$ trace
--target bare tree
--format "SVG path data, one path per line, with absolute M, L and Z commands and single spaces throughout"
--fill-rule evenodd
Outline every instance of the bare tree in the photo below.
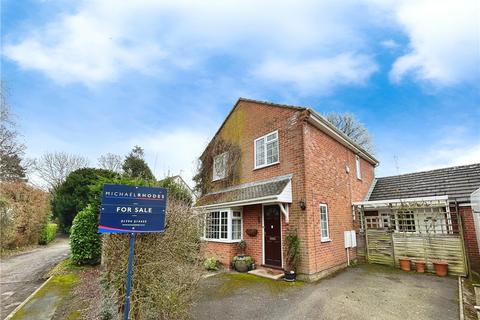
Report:
M 71 172 L 81 168 L 87 167 L 89 164 L 89 160 L 85 157 L 79 155 L 71 154 L 64 152 L 48 152 L 33 161 L 34 171 L 36 175 L 44 181 L 50 190 L 56 190 L 65 180 Z
M 122 167 L 123 163 L 122 158 L 120 155 L 112 154 L 113 153 L 108 153 L 104 155 L 101 155 L 98 159 L 98 166 L 103 169 L 110 170 L 119 173 L 123 172 L 122 171 Z
M 15 121 L 14 116 L 11 112 L 7 99 L 8 91 L 3 80 L 0 83 L 0 162 L 0 181 L 12 181 L 25 180 L 25 169 L 21 162 L 25 151 L 25 145 L 19 141 L 19 134 L 17 130 L 17 125 Z
M 373 153 L 374 149 L 372 136 L 370 134 L 363 124 L 357 120 L 353 114 L 349 113 L 331 113 L 326 115 L 326 119 L 352 140 L 363 148 L 367 151 Z

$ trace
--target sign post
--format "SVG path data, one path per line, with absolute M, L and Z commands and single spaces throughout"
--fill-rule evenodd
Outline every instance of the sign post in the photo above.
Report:
M 130 307 L 131 284 L 133 269 L 133 264 L 135 240 L 137 233 L 155 233 L 164 232 L 165 228 L 165 217 L 167 194 L 166 188 L 105 184 L 103 188 L 99 227 L 99 233 L 130 233 L 128 265 L 126 284 L 126 290 L 124 320 L 128 320 Z

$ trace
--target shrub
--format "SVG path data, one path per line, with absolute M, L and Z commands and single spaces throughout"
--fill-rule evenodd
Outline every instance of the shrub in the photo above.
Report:
M 202 259 L 200 253 L 200 242 L 201 230 L 198 216 L 194 215 L 191 208 L 183 202 L 168 199 L 166 229 L 164 233 L 140 234 L 136 238 L 132 285 L 132 293 L 130 314 L 133 319 L 184 319 L 189 318 L 190 307 L 196 295 L 196 291 L 203 272 Z M 125 295 L 125 281 L 127 270 L 129 239 L 129 234 L 111 234 L 103 236 L 103 268 L 106 280 L 118 295 L 118 301 L 119 305 L 123 304 Z
M 62 183 L 53 196 L 51 201 L 53 217 L 58 219 L 61 231 L 65 233 L 69 233 L 69 230 L 76 215 L 88 205 L 93 197 L 91 187 L 93 185 L 103 178 L 114 178 L 117 174 L 107 170 L 91 168 L 83 168 L 71 172 L 63 183 Z
M 101 240 L 100 235 L 97 230 L 97 222 L 98 216 L 97 209 L 89 205 L 77 214 L 73 221 L 70 236 L 70 242 L 72 254 L 72 260 L 77 264 L 95 264 L 99 263 L 101 256 Z
M 58 228 L 58 225 L 54 223 L 49 223 L 45 224 L 43 229 L 39 240 L 39 244 L 44 245 L 48 244 L 49 243 L 55 239 Z
M 204 266 L 206 270 L 215 271 L 219 270 L 219 260 L 214 257 L 210 257 L 210 258 L 205 259 L 204 264 Z
M 288 271 L 297 271 L 298 266 L 300 262 L 300 242 L 298 237 L 294 232 L 293 234 L 289 234 L 285 237 L 286 241 L 287 250 L 286 251 L 286 255 L 287 265 L 290 270 Z
M 8 249 L 21 247 L 36 244 L 38 244 L 41 232 L 49 213 L 49 197 L 47 193 L 41 190 L 28 185 L 23 182 L 0 182 L 0 209 L 1 247 Z

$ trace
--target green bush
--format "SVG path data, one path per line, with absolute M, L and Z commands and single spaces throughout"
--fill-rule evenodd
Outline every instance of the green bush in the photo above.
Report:
M 211 257 L 206 259 L 205 258 L 204 265 L 205 269 L 208 270 L 214 271 L 219 270 L 219 260 L 213 257 Z
M 53 194 L 51 204 L 52 208 L 53 218 L 58 219 L 60 230 L 65 233 L 68 234 L 74 218 L 78 213 L 86 207 L 97 194 L 92 194 L 91 186 L 96 184 L 100 179 L 113 179 L 117 174 L 111 171 L 107 170 L 92 168 L 83 168 L 71 172 L 63 183 L 57 188 Z
M 77 264 L 96 264 L 100 262 L 101 254 L 101 239 L 97 229 L 97 224 L 98 214 L 96 209 L 93 206 L 89 205 L 77 214 L 73 221 L 70 234 L 70 242 L 72 253 L 72 260 Z
M 58 228 L 58 225 L 54 223 L 47 223 L 42 230 L 39 241 L 39 244 L 44 245 L 48 244 L 49 243 L 55 239 Z

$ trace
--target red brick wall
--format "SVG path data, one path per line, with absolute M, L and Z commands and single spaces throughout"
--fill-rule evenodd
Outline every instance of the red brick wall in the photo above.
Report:
M 312 274 L 332 267 L 347 261 L 343 246 L 343 231 L 353 229 L 352 224 L 351 202 L 363 199 L 366 194 L 373 179 L 374 171 L 372 166 L 362 159 L 362 180 L 357 180 L 355 173 L 355 155 L 342 145 L 306 122 L 307 112 L 295 109 L 262 105 L 254 102 L 241 101 L 219 132 L 220 136 L 225 140 L 240 146 L 242 156 L 241 163 L 241 172 L 239 184 L 256 181 L 293 173 L 292 184 L 292 204 L 290 208 L 290 220 L 288 226 L 282 214 L 282 226 L 283 244 L 287 233 L 296 232 L 300 238 L 301 262 L 298 272 Z M 247 243 L 247 253 L 254 257 L 258 265 L 262 263 L 261 205 L 244 207 L 244 239 Z M 254 139 L 276 130 L 279 134 L 279 164 L 254 170 Z M 319 203 L 327 203 L 329 207 L 329 223 L 332 242 L 320 244 Z M 225 257 L 230 254 L 230 258 L 237 253 L 231 247 L 236 245 L 229 245 L 212 242 L 208 247 L 210 252 L 216 252 L 220 256 Z M 258 228 L 258 235 L 252 238 L 245 234 L 247 228 Z M 307 201 L 307 210 L 301 210 L 298 204 L 300 200 Z M 345 173 L 345 165 L 350 166 L 350 174 Z M 214 183 L 214 190 L 225 187 Z M 283 246 L 283 255 L 285 260 L 285 246 Z
M 309 124 L 305 128 L 306 175 L 307 223 L 307 240 L 310 259 L 307 268 L 309 274 L 317 273 L 342 264 L 348 260 L 344 246 L 344 231 L 353 229 L 352 202 L 363 200 L 369 189 L 374 177 L 374 167 L 363 159 L 361 161 L 362 180 L 357 179 L 356 174 L 355 154 L 345 147 Z M 328 205 L 329 219 L 330 242 L 321 242 L 319 206 L 322 202 Z M 356 250 L 351 250 L 351 258 L 356 257 Z M 350 170 L 348 174 L 346 169 L 347 165 Z
M 217 258 L 220 262 L 225 268 L 230 268 L 231 259 L 238 253 L 238 243 L 226 243 L 210 241 L 203 241 L 201 247 L 201 253 L 204 258 L 208 258 L 213 257 Z
M 463 220 L 463 226 L 465 245 L 471 266 L 471 268 L 477 271 L 480 271 L 480 258 L 479 249 L 476 236 L 475 229 L 475 225 L 474 221 L 472 208 L 470 207 L 459 207 L 459 212 Z

